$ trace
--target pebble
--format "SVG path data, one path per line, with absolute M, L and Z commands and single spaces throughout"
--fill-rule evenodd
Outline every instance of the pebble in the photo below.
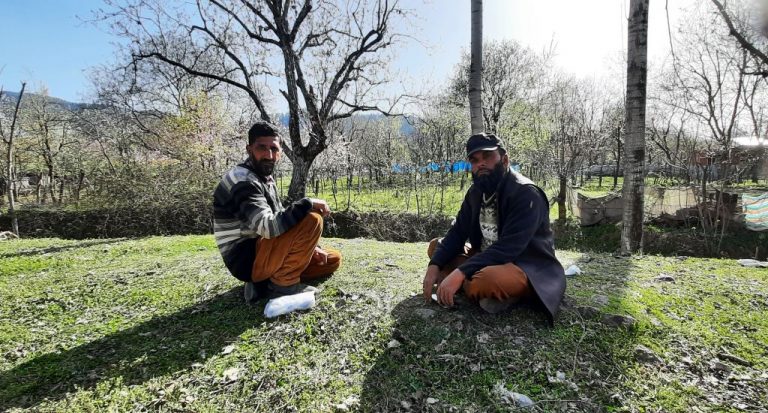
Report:
M 423 319 L 429 319 L 433 317 L 436 313 L 436 311 L 431 309 L 424 308 L 420 308 L 415 310 L 414 313 L 418 316 Z
M 627 315 L 623 315 L 607 314 L 602 319 L 603 324 L 614 327 L 622 327 L 631 328 L 636 324 L 636 320 L 632 317 Z
M 661 363 L 661 359 L 651 350 L 645 346 L 641 345 L 637 345 L 635 348 L 635 358 L 640 362 L 650 364 L 656 364 Z

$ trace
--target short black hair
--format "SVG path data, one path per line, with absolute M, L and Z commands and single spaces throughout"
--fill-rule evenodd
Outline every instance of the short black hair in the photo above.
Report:
M 279 136 L 279 132 L 275 126 L 265 121 L 258 121 L 252 125 L 248 132 L 248 143 L 249 145 L 253 144 L 256 139 L 262 137 L 268 137 Z

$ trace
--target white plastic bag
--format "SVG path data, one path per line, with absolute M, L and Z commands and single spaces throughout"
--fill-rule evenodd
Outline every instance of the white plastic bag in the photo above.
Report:
M 570 266 L 565 270 L 565 275 L 568 276 L 578 275 L 582 273 L 582 270 L 576 265 L 574 264 Z

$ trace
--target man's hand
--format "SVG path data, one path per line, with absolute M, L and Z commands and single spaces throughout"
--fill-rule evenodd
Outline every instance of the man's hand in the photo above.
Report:
M 440 273 L 440 268 L 436 265 L 429 265 L 426 272 L 423 282 L 423 294 L 426 302 L 430 302 L 431 299 L 432 289 L 438 278 Z
M 461 287 L 466 278 L 464 273 L 458 269 L 456 269 L 449 274 L 440 284 L 437 291 L 437 296 L 440 304 L 450 307 L 454 305 L 454 296 Z
M 327 218 L 330 214 L 330 208 L 325 200 L 311 198 L 310 200 L 312 203 L 312 211 L 319 213 L 322 216 Z
M 316 246 L 314 251 L 313 254 L 312 261 L 319 265 L 326 265 L 328 261 L 328 253 L 320 248 L 319 246 Z

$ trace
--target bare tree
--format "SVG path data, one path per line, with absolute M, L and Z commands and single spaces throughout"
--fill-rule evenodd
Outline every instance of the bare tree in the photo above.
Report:
M 760 2 L 762 10 L 754 10 L 747 2 L 736 0 L 730 2 L 730 8 L 728 2 L 719 0 L 710 0 L 728 28 L 728 33 L 738 42 L 739 46 L 753 58 L 757 67 L 745 72 L 768 78 L 768 4 Z
M 483 7 L 482 0 L 472 0 L 471 5 L 471 59 L 468 90 L 470 107 L 471 126 L 472 134 L 483 132 L 484 128 L 482 100 L 482 83 L 483 61 L 483 46 L 482 42 L 483 34 Z
M 594 85 L 586 81 L 579 81 L 571 77 L 565 77 L 555 80 L 546 105 L 541 108 L 541 117 L 547 119 L 543 139 L 536 143 L 539 162 L 546 162 L 543 167 L 556 175 L 558 185 L 556 199 L 558 206 L 558 220 L 562 222 L 566 221 L 568 189 L 568 181 L 582 165 L 583 161 L 599 148 L 603 138 L 600 128 L 601 118 L 605 112 L 602 107 L 603 103 L 597 95 Z
M 754 63 L 748 52 L 732 40 L 726 27 L 718 24 L 719 14 L 703 14 L 696 19 L 679 27 L 680 36 L 674 41 L 682 47 L 675 47 L 673 71 L 663 83 L 661 98 L 668 114 L 676 114 L 678 124 L 669 129 L 679 129 L 687 148 L 686 161 L 698 188 L 698 217 L 703 234 L 712 252 L 717 252 L 730 220 L 732 203 L 723 196 L 733 180 L 738 180 L 745 171 L 751 168 L 751 164 L 740 156 L 734 156 L 734 138 L 745 135 L 760 137 L 764 134 L 765 78 L 751 75 Z M 652 128 L 652 140 L 656 134 Z
M 484 119 L 484 130 L 500 134 L 502 118 L 506 110 L 516 112 L 515 119 L 509 119 L 512 123 L 506 126 L 514 129 L 519 120 L 532 114 L 536 107 L 537 93 L 541 84 L 546 82 L 551 54 L 548 51 L 539 56 L 531 48 L 524 47 L 514 40 L 488 41 L 483 45 L 482 82 L 482 115 Z M 452 78 L 450 87 L 452 96 L 458 103 L 465 104 L 469 95 L 469 84 L 471 61 L 471 55 L 465 52 Z M 512 110 L 509 106 L 516 106 Z
M 628 32 L 627 86 L 626 101 L 626 131 L 624 147 L 623 222 L 621 241 L 621 253 L 631 253 L 642 251 L 643 241 L 644 192 L 645 182 L 644 164 L 645 158 L 645 121 L 646 99 L 648 18 L 649 0 L 630 0 Z
M 12 230 L 14 234 L 19 235 L 18 220 L 15 213 L 15 201 L 14 194 L 15 176 L 13 167 L 14 161 L 14 140 L 20 105 L 25 91 L 26 83 L 22 81 L 20 91 L 16 101 L 15 106 L 11 120 L 11 124 L 7 134 L 2 124 L 2 118 L 0 115 L 0 136 L 7 145 L 6 156 L 7 168 L 6 172 L 7 178 L 6 187 L 6 191 L 8 195 L 9 207 L 9 214 L 12 224 Z M 0 88 L 0 101 L 2 100 L 3 94 L 2 88 Z
M 63 194 L 64 186 L 64 175 L 58 170 L 59 158 L 65 147 L 73 143 L 71 125 L 68 118 L 69 114 L 66 109 L 54 103 L 49 96 L 47 90 L 43 87 L 40 91 L 29 96 L 26 101 L 23 128 L 26 133 L 35 144 L 34 152 L 39 156 L 45 169 L 44 176 L 41 169 L 41 177 L 46 176 L 46 180 L 40 179 L 38 183 L 38 203 L 41 196 L 43 203 L 49 195 L 52 203 L 61 203 L 61 197 L 57 197 L 57 179 L 59 185 L 58 192 Z
M 293 166 L 293 175 L 287 198 L 295 199 L 304 195 L 308 173 L 313 160 L 327 147 L 332 122 L 349 117 L 358 112 L 375 111 L 391 114 L 395 104 L 374 96 L 377 89 L 388 81 L 388 49 L 402 37 L 392 31 L 397 19 L 407 15 L 396 0 L 351 0 L 341 3 L 328 0 L 267 0 L 256 2 L 248 0 L 196 0 L 194 13 L 189 13 L 186 3 L 171 4 L 158 0 L 106 0 L 113 9 L 102 13 L 98 17 L 108 20 L 119 34 L 131 40 L 128 46 L 134 61 L 152 60 L 180 69 L 193 76 L 210 79 L 232 87 L 247 95 L 263 120 L 273 121 L 269 108 L 270 90 L 278 90 L 288 108 L 288 140 L 284 149 Z

